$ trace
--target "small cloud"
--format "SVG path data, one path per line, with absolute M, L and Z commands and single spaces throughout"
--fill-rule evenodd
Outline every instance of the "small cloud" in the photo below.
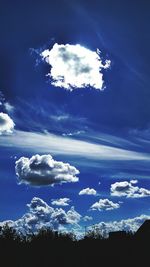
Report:
M 51 201 L 52 206 L 53 205 L 60 206 L 68 206 L 70 201 L 72 201 L 68 198 L 62 198 L 58 199 L 55 199 Z
M 9 113 L 9 112 L 13 112 L 14 110 L 14 106 L 12 106 L 9 102 L 5 102 L 4 105 L 5 110 Z
M 69 132 L 71 133 L 63 133 L 62 136 L 73 136 L 73 133 Z
M 27 184 L 34 186 L 42 186 L 60 184 L 70 182 L 78 182 L 79 178 L 75 175 L 79 174 L 79 170 L 78 170 L 73 166 L 72 166 L 68 163 L 62 163 L 64 162 L 54 160 L 51 155 L 41 155 L 41 156 L 37 154 L 38 155 L 35 155 L 30 158 L 22 157 L 18 160 L 17 159 L 15 168 L 17 177 L 20 184 L 22 183 Z
M 51 115 L 50 117 L 52 120 L 60 122 L 61 121 L 65 121 L 69 119 L 69 115 L 67 114 L 63 114 L 65 115 Z
M 13 132 L 14 128 L 15 125 L 13 121 L 9 116 L 8 114 L 1 112 L 0 113 L 0 135 L 5 134 L 11 134 Z
M 91 188 L 84 188 L 86 189 L 82 189 L 79 193 L 79 195 L 96 195 L 97 193 L 95 189 Z
M 61 135 L 66 136 L 74 136 L 79 135 L 85 133 L 85 131 L 81 130 L 80 132 L 79 130 L 77 131 L 70 133 L 72 132 L 68 133 L 64 133 Z
M 87 215 L 83 217 L 82 220 L 86 222 L 89 221 L 93 220 L 93 217 L 91 216 L 87 216 Z
M 120 204 L 119 203 L 115 203 L 111 201 L 108 199 L 100 199 L 100 200 L 92 205 L 90 209 L 93 210 L 97 210 L 101 211 L 105 210 L 107 211 L 116 209 L 120 208 Z
M 2 91 L 0 91 L 0 105 L 4 105 L 3 104 L 5 100 L 4 93 L 3 95 Z
M 135 180 L 132 180 L 130 181 L 125 181 L 117 182 L 111 185 L 111 189 L 110 189 L 112 197 L 113 196 L 122 197 L 133 198 L 137 198 L 146 197 L 150 196 L 150 190 L 144 188 L 140 188 L 140 187 L 133 185 L 135 184 L 139 181 Z
M 13 155 L 9 157 L 12 159 L 15 159 L 16 161 L 17 157 L 15 154 L 15 156 Z
M 78 44 L 74 45 L 66 44 L 60 44 L 55 43 L 53 47 L 50 49 L 45 50 L 41 53 L 41 57 L 51 66 L 50 72 L 48 74 L 52 81 L 51 82 L 54 86 L 58 87 L 62 87 L 68 90 L 71 90 L 79 88 L 83 88 L 89 86 L 101 90 L 103 89 L 103 78 L 102 69 L 106 69 L 110 67 L 110 60 L 106 60 L 104 65 L 100 56 L 100 52 L 98 49 L 96 52 L 86 48 Z
M 133 184 L 137 184 L 138 182 L 138 180 L 130 180 L 130 183 Z
M 0 91 L 0 107 L 2 107 L 5 111 L 9 113 L 14 111 L 14 106 L 13 106 L 8 102 L 6 100 L 3 93 Z

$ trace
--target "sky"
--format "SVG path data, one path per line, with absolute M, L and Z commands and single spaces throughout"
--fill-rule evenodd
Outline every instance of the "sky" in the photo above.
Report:
M 149 55 L 150 38 L 149 27 L 149 17 L 150 5 L 147 1 L 141 2 L 137 1 L 83 0 L 71 1 L 67 0 L 23 1 L 14 1 L 6 0 L 1 2 L 0 19 L 0 166 L 0 218 L 1 224 L 7 221 L 21 231 L 36 230 L 44 226 L 65 231 L 70 230 L 81 234 L 87 226 L 97 225 L 103 232 L 122 229 L 135 231 L 145 219 L 150 218 L 150 208 L 149 204 L 150 192 L 150 107 L 149 102 L 150 94 Z

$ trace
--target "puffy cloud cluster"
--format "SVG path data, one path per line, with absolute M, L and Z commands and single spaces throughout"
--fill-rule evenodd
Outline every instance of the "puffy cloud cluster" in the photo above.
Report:
M 77 225 L 81 218 L 81 215 L 72 207 L 66 212 L 61 208 L 57 208 L 55 209 L 51 207 L 45 202 L 41 199 L 36 197 L 34 197 L 31 202 L 31 203 L 27 205 L 29 209 L 29 212 L 27 213 L 21 218 L 16 221 L 8 221 L 1 223 L 1 227 L 2 226 L 6 223 L 10 226 L 14 227 L 17 231 L 24 233 L 36 232 L 40 229 L 44 227 L 45 228 L 50 228 L 54 230 L 63 230 L 68 227 Z
M 11 134 L 13 132 L 14 128 L 15 125 L 13 121 L 9 116 L 8 114 L 1 112 L 0 113 L 0 135 L 5 134 Z
M 86 189 L 82 189 L 79 193 L 79 195 L 96 195 L 97 193 L 95 189 L 91 188 L 84 188 Z
M 93 210 L 97 210 L 101 211 L 105 210 L 108 211 L 120 208 L 120 204 L 119 203 L 115 203 L 111 201 L 108 199 L 100 199 L 99 201 L 94 203 L 91 207 L 90 209 Z
M 140 216 L 133 218 L 126 219 L 119 221 L 101 222 L 100 223 L 95 225 L 95 229 L 96 227 L 104 237 L 107 237 L 109 233 L 109 232 L 120 231 L 125 230 L 123 231 L 130 232 L 136 232 L 140 226 L 144 223 L 145 220 L 150 219 L 150 216 L 146 215 L 140 215 Z
M 137 198 L 146 197 L 150 196 L 150 190 L 136 186 L 134 185 L 139 181 L 135 180 L 130 180 L 132 181 L 127 181 L 117 182 L 111 185 L 111 189 L 110 189 L 112 197 L 113 196 L 122 197 L 133 198 Z
M 51 67 L 50 71 L 48 75 L 52 80 L 52 84 L 58 87 L 62 87 L 66 89 L 71 90 L 88 86 L 92 87 L 96 89 L 102 90 L 103 86 L 103 78 L 102 69 L 106 69 L 110 67 L 110 60 L 106 60 L 104 65 L 100 56 L 100 52 L 99 50 L 96 52 L 86 48 L 78 44 L 74 45 L 66 44 L 60 44 L 55 43 L 51 49 L 44 50 L 41 54 L 42 57 Z
M 28 184 L 34 186 L 40 186 L 49 185 L 60 184 L 70 182 L 77 182 L 79 179 L 75 176 L 80 173 L 79 172 L 75 167 L 70 165 L 70 164 L 54 160 L 51 155 L 37 155 L 39 154 L 32 156 L 31 158 L 23 157 L 16 161 L 16 165 L 15 168 L 19 183 L 23 183 Z
M 81 219 L 82 216 L 73 209 L 75 208 L 71 208 L 68 213 L 63 212 L 61 215 L 63 209 L 55 209 L 60 211 L 55 213 L 54 218 L 56 219 L 57 215 L 60 215 L 56 221 L 51 216 L 55 210 L 47 205 L 44 201 L 38 198 L 34 198 L 29 205 L 29 207 L 32 206 L 31 210 L 27 213 L 20 219 L 16 221 L 8 221 L 0 222 L 0 227 L 3 227 L 7 223 L 10 227 L 14 227 L 18 231 L 25 233 L 36 233 L 40 229 L 44 227 L 50 228 L 54 230 L 67 231 L 67 227 L 71 226 L 72 229 L 75 229 L 75 234 L 82 238 L 83 236 L 84 229 L 78 228 L 78 223 Z M 94 229 L 98 230 L 104 237 L 108 237 L 109 232 L 119 231 L 123 230 L 127 232 L 136 232 L 139 228 L 144 222 L 146 220 L 150 220 L 150 215 L 146 215 L 142 214 L 142 215 L 132 218 L 124 219 L 119 221 L 115 221 L 101 222 L 94 225 Z M 91 216 L 86 216 L 82 218 L 83 221 L 93 220 Z M 61 220 L 61 217 L 65 217 L 66 215 L 67 220 Z M 47 212 L 50 207 L 50 212 L 44 213 L 47 209 Z M 87 230 L 91 230 L 91 227 L 88 227 Z M 67 219 L 69 215 L 69 220 Z M 46 210 L 44 208 L 45 205 Z M 92 228 L 93 231 L 93 225 Z M 71 216 L 71 221 L 70 219 Z
M 68 206 L 70 201 L 72 201 L 68 198 L 62 198 L 58 199 L 55 199 L 51 201 L 52 206 L 53 205 L 60 206 Z
M 76 229 L 75 232 L 78 236 L 78 224 L 80 220 L 87 221 L 92 220 L 92 216 L 88 216 L 82 217 L 72 206 L 67 212 L 60 208 L 54 208 L 50 206 L 44 201 L 40 198 L 34 197 L 28 205 L 27 205 L 29 210 L 23 217 L 15 221 L 5 221 L 0 223 L 0 226 L 3 227 L 7 223 L 10 227 L 14 227 L 18 231 L 25 234 L 30 233 L 36 233 L 39 229 L 43 228 L 49 228 L 55 230 L 66 231 L 70 229 Z M 98 229 L 103 236 L 106 237 L 108 236 L 109 232 L 118 231 L 123 231 L 121 230 L 136 232 L 141 225 L 142 225 L 145 220 L 150 219 L 150 216 L 146 215 L 142 215 L 133 218 L 125 219 L 118 221 L 101 222 L 96 224 L 94 228 Z

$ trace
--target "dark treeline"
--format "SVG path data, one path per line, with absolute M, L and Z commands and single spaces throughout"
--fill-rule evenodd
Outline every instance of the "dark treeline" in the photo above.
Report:
M 115 235 L 110 235 L 109 238 L 102 238 L 99 232 L 92 231 L 87 233 L 81 240 L 77 240 L 73 234 L 64 234 L 45 229 L 40 230 L 37 234 L 23 235 L 18 234 L 15 230 L 5 225 L 0 231 L 0 266 L 5 267 L 9 266 L 12 267 L 64 267 L 101 266 L 105 266 L 150 266 L 150 238 L 144 236 L 144 238 L 138 237 L 130 233 L 126 233 L 119 232 Z

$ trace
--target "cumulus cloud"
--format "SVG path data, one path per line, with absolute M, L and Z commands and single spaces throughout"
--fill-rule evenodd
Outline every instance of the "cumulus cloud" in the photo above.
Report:
M 79 195 L 96 195 L 97 193 L 95 189 L 91 188 L 84 188 L 86 189 L 82 189 L 79 193 Z
M 10 227 L 14 227 L 14 221 L 10 220 L 7 220 L 0 222 L 0 227 L 2 227 L 2 228 L 6 225 Z
M 136 186 L 135 185 L 137 182 L 137 180 L 133 180 L 129 181 L 125 181 L 117 182 L 111 185 L 111 189 L 110 189 L 112 197 L 113 196 L 122 197 L 133 198 L 137 198 L 146 197 L 150 196 L 150 190 Z
M 34 186 L 40 186 L 49 185 L 60 184 L 70 182 L 77 182 L 79 179 L 75 176 L 80 173 L 79 172 L 75 167 L 70 165 L 70 164 L 59 161 L 54 160 L 51 155 L 40 155 L 36 154 L 38 155 L 33 155 L 31 158 L 23 157 L 16 161 L 16 165 L 15 168 L 17 177 L 20 184 L 23 183 L 28 184 Z
M 43 207 L 46 204 L 46 209 L 51 208 L 42 200 L 38 198 L 33 198 L 32 202 L 31 200 L 31 206 L 33 201 L 35 209 L 35 212 L 33 208 L 21 218 L 16 221 L 9 220 L 1 222 L 0 223 L 0 227 L 4 227 L 7 223 L 10 227 L 13 227 L 18 231 L 25 234 L 28 233 L 35 233 L 40 229 L 44 227 L 49 228 L 54 230 L 67 231 L 67 227 L 71 226 L 71 229 L 75 229 L 75 234 L 80 236 L 82 239 L 84 230 L 85 229 L 78 228 L 78 224 L 80 220 L 87 221 L 90 217 L 92 220 L 92 217 L 88 216 L 86 216 L 82 218 L 80 214 L 75 211 L 73 207 L 70 213 L 74 213 L 75 222 L 68 220 L 60 220 L 61 216 L 60 217 L 58 216 L 58 220 L 54 221 L 51 215 L 53 214 L 54 209 L 50 210 L 50 212 L 45 214 Z M 111 232 L 117 231 L 121 231 L 123 230 L 127 232 L 131 232 L 135 233 L 144 222 L 146 220 L 150 220 L 150 215 L 147 215 L 143 214 L 141 215 L 133 218 L 123 219 L 119 221 L 115 221 L 101 222 L 97 224 L 93 225 L 95 230 L 100 232 L 103 237 L 108 237 L 110 231 Z M 89 226 L 86 230 L 93 230 L 93 226 Z M 38 209 L 40 210 L 40 206 L 42 206 L 42 210 L 41 212 L 37 212 L 37 208 Z M 58 209 L 61 211 L 56 213 L 61 215 L 62 209 Z M 67 218 L 67 212 L 65 212 L 62 216 L 66 215 Z M 40 205 L 40 200 L 41 200 L 41 204 Z M 79 229 L 80 229 L 80 233 L 79 234 Z M 56 216 L 54 216 L 56 220 Z
M 104 65 L 100 56 L 100 51 L 92 51 L 78 44 L 74 45 L 66 44 L 59 44 L 55 43 L 53 47 L 50 49 L 45 50 L 41 53 L 41 57 L 49 64 L 51 68 L 48 74 L 52 81 L 51 83 L 55 86 L 64 88 L 68 90 L 71 90 L 88 86 L 101 90 L 103 89 L 103 78 L 102 69 L 106 69 L 110 67 L 110 60 L 106 60 Z
M 15 125 L 13 121 L 9 116 L 8 114 L 1 112 L 0 113 L 0 135 L 5 134 L 11 134 L 13 132 L 14 128 Z
M 53 205 L 60 206 L 68 206 L 70 201 L 72 201 L 68 198 L 62 198 L 58 199 L 55 199 L 51 201 L 52 206 Z
M 120 231 L 125 230 L 123 231 L 130 232 L 136 232 L 139 228 L 144 222 L 145 220 L 150 219 L 150 216 L 146 215 L 140 215 L 140 216 L 132 218 L 126 219 L 124 219 L 120 221 L 101 222 L 100 223 L 95 225 L 95 228 L 99 230 L 102 235 L 102 236 L 107 237 L 109 233 L 109 232 Z
M 99 201 L 94 203 L 91 207 L 90 209 L 93 210 L 97 210 L 101 211 L 105 210 L 108 211 L 120 208 L 120 204 L 119 203 L 115 203 L 111 201 L 108 199 L 100 199 Z
M 45 228 L 49 228 L 53 230 L 67 230 L 67 227 L 71 226 L 69 227 L 77 226 L 81 218 L 81 216 L 72 206 L 67 212 L 62 209 L 63 208 L 58 208 L 54 209 L 54 208 L 49 206 L 46 202 L 39 198 L 36 197 L 35 196 L 27 206 L 29 210 L 26 214 L 25 214 L 19 219 L 15 221 L 6 221 L 1 223 L 0 226 L 4 226 L 7 222 L 9 226 L 13 227 L 18 231 L 22 233 L 35 233 L 40 229 L 44 227 Z

